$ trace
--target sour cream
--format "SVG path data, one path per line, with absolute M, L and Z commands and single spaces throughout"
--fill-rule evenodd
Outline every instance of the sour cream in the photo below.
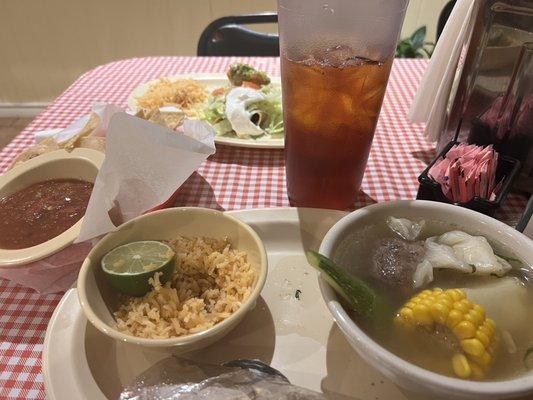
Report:
M 247 110 L 247 107 L 254 103 L 262 101 L 266 99 L 265 95 L 261 92 L 252 88 L 242 87 L 238 87 L 228 91 L 226 98 L 226 116 L 237 136 L 243 138 L 252 136 L 259 136 L 265 133 L 258 125 L 254 124 L 251 120 L 253 113 Z

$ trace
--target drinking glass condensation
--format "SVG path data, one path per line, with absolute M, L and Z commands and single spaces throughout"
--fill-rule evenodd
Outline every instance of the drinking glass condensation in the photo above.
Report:
M 288 194 L 292 205 L 299 206 L 340 209 L 346 209 L 353 206 L 361 184 L 382 103 L 399 34 L 408 0 L 278 0 L 282 87 L 285 134 L 285 156 Z

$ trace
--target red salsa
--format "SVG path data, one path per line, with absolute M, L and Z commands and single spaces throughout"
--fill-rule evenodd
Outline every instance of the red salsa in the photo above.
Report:
M 84 216 L 93 187 L 93 183 L 74 179 L 58 179 L 39 182 L 0 199 L 0 248 L 7 249 L 22 249 L 40 244 L 57 236 L 67 230 Z

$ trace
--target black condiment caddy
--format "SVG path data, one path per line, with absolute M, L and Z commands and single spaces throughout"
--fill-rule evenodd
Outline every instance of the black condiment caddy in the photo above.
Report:
M 433 161 L 427 167 L 418 178 L 420 185 L 416 199 L 437 201 L 456 205 L 474 210 L 490 216 L 493 216 L 496 211 L 504 201 L 508 194 L 516 177 L 518 176 L 520 169 L 520 162 L 515 158 L 499 153 L 498 164 L 496 170 L 496 182 L 503 181 L 499 191 L 493 201 L 476 196 L 468 202 L 464 203 L 458 203 L 450 201 L 443 193 L 439 184 L 429 176 L 429 170 L 438 160 L 444 157 L 451 148 L 460 142 L 454 140 L 448 143 Z

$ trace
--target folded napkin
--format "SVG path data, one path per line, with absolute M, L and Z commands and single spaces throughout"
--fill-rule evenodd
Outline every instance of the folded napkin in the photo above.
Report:
M 75 242 L 82 242 L 114 230 L 121 224 L 164 203 L 207 158 L 215 152 L 214 138 L 215 133 L 211 127 L 202 121 L 186 120 L 182 126 L 182 134 L 172 131 L 167 128 L 124 113 L 118 113 L 111 118 L 107 135 L 106 157 L 96 179 L 80 234 Z
M 438 41 L 426 71 L 416 93 L 410 109 L 409 116 L 413 123 L 426 123 L 425 134 L 428 141 L 437 141 L 445 126 L 446 115 L 450 94 L 456 75 L 461 52 L 473 29 L 475 10 L 479 6 L 480 0 L 458 0 Z

